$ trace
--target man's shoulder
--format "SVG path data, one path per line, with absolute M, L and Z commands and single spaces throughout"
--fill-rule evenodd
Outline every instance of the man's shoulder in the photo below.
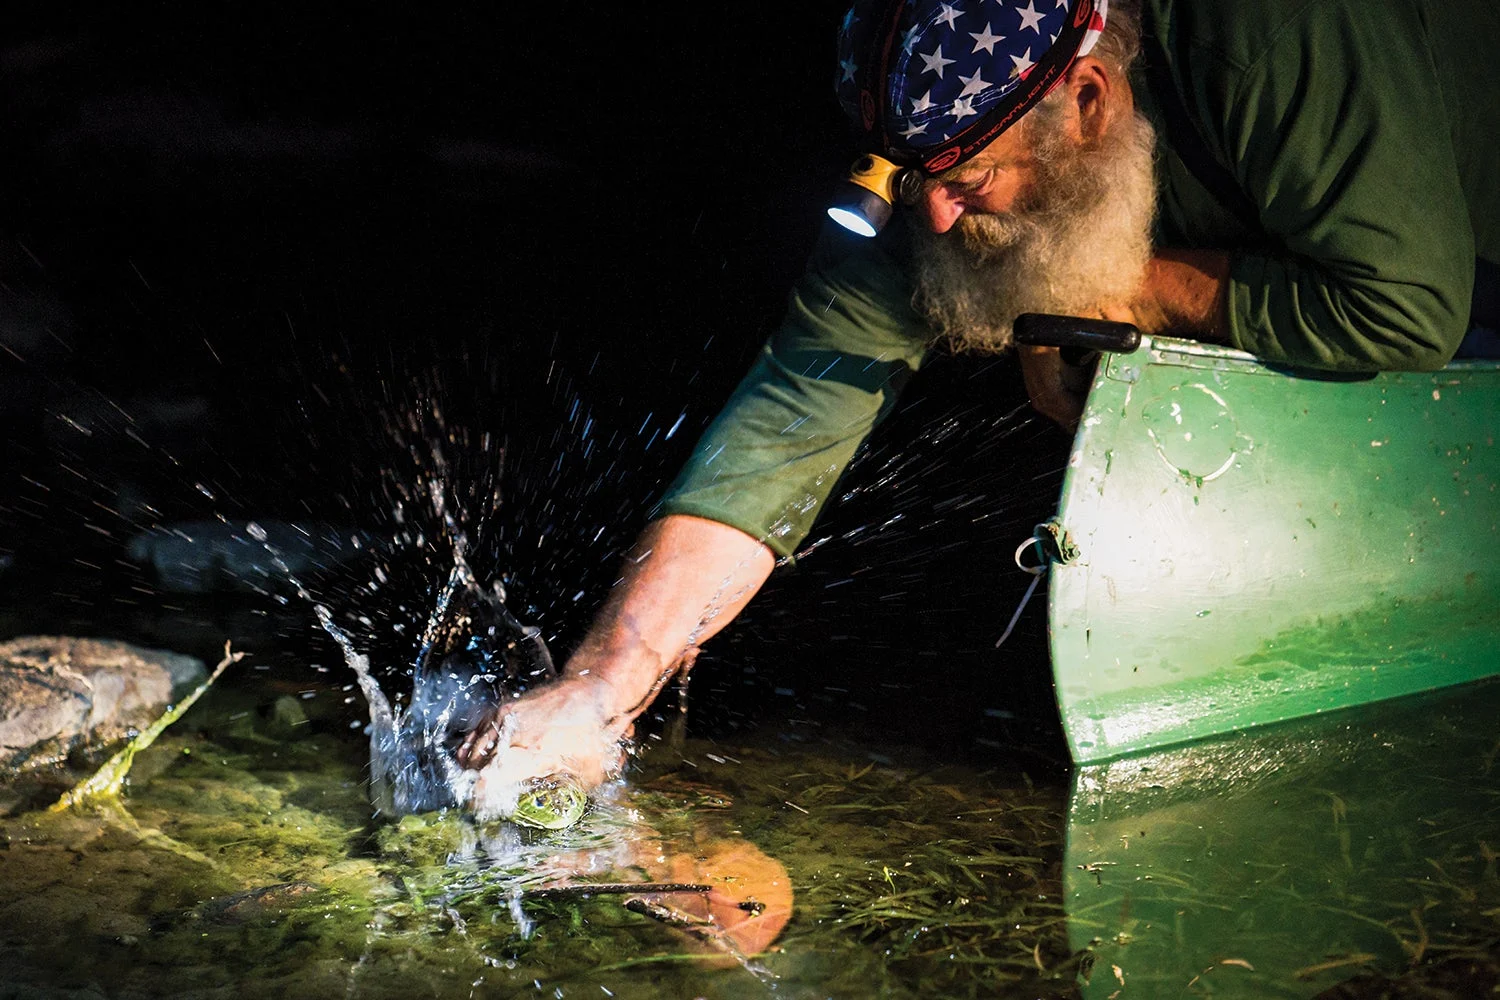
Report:
M 809 260 L 810 268 L 830 272 L 845 271 L 876 282 L 901 282 L 910 264 L 910 241 L 905 219 L 897 219 L 873 239 L 853 234 L 839 225 L 824 222 Z
M 1493 24 L 1493 4 L 1488 0 L 1142 0 L 1143 35 L 1160 43 L 1172 63 L 1192 60 L 1198 73 L 1215 64 L 1223 72 L 1249 72 L 1261 65 L 1272 50 L 1314 41 L 1324 43 L 1333 38 L 1347 46 L 1358 47 L 1373 39 L 1441 49 L 1460 40 L 1449 38 L 1452 26 L 1471 19 Z
M 908 325 L 915 320 L 911 305 L 911 247 L 903 220 L 888 227 L 873 239 L 852 235 L 832 224 L 825 225 L 809 259 L 806 271 L 794 290 L 794 294 L 825 299 L 836 298 L 864 313 L 884 313 L 892 323 Z
M 1173 63 L 1190 58 L 1218 63 L 1225 69 L 1243 71 L 1255 65 L 1278 38 L 1313 19 L 1333 15 L 1333 7 L 1343 7 L 1343 0 L 1143 0 L 1143 33 L 1157 40 Z M 1385 0 L 1370 0 L 1377 5 Z

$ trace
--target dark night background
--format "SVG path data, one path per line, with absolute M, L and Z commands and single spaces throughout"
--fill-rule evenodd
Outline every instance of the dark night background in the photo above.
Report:
M 392 490 L 419 462 L 390 432 L 410 415 L 442 409 L 453 476 L 478 493 L 496 465 L 478 443 L 486 431 L 506 449 L 500 508 L 476 535 L 476 570 L 507 577 L 560 650 L 575 642 L 647 508 L 773 327 L 820 224 L 822 202 L 853 151 L 830 87 L 841 4 L 596 6 L 565 2 L 435 13 L 338 13 L 248 5 L 122 5 L 111 14 L 60 5 L 14 12 L 0 55 L 0 422 L 0 560 L 4 635 L 69 631 L 212 649 L 262 615 L 293 649 L 319 645 L 307 609 L 251 596 L 167 595 L 125 557 L 127 539 L 153 524 L 224 515 L 391 529 Z M 851 719 L 981 760 L 1063 756 L 1045 668 L 1042 602 L 1031 605 L 1005 649 L 992 648 L 1028 581 L 1010 565 L 1011 552 L 1053 506 L 1067 439 L 1029 414 L 1012 367 L 987 360 L 938 358 L 837 491 L 842 497 L 810 538 L 831 540 L 776 578 L 738 624 L 710 646 L 694 689 L 709 731 L 748 718 L 834 728 Z M 318 581 L 346 617 L 367 599 L 377 624 L 426 610 L 439 571 L 421 564 L 377 598 L 355 589 L 370 569 L 356 562 Z M 434 433 L 429 419 L 406 425 L 406 442 Z

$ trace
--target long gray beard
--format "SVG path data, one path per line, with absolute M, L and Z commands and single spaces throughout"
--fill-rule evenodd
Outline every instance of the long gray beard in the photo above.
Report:
M 917 224 L 913 225 L 916 270 L 913 304 L 930 322 L 936 339 L 956 350 L 999 352 L 1010 346 L 1014 318 L 1029 311 L 1091 316 L 1107 303 L 1128 299 L 1139 285 L 1151 255 L 1151 230 L 1155 212 L 1154 133 L 1149 122 L 1138 114 L 1102 138 L 1095 149 L 1078 149 L 1058 136 L 1040 138 L 1037 151 L 1039 166 L 1032 199 L 1004 216 L 965 212 L 947 234 L 934 234 Z

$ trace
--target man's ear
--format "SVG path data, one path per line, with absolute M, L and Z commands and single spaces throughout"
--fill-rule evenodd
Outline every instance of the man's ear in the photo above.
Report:
M 1123 81 L 1118 79 L 1105 63 L 1091 56 L 1084 56 L 1074 62 L 1066 74 L 1065 82 L 1075 107 L 1080 133 L 1084 140 L 1092 141 L 1100 138 L 1117 109 L 1116 105 L 1127 96 L 1123 90 Z

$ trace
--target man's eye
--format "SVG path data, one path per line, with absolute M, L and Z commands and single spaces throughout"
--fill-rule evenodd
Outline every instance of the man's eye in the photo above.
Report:
M 961 191 L 967 194 L 978 193 L 989 186 L 994 177 L 994 171 L 990 170 L 973 179 L 961 182 L 957 185 Z

